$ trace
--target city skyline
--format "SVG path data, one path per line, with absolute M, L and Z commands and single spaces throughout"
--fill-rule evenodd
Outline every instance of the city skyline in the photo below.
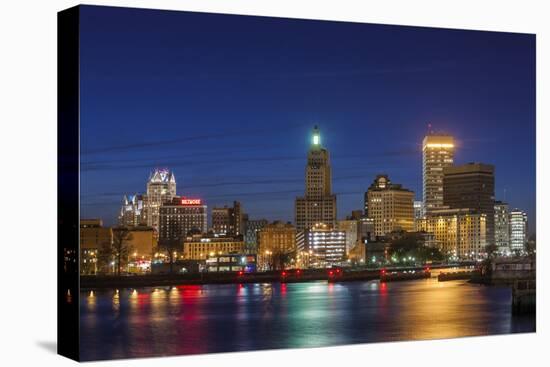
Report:
M 338 219 L 363 206 L 363 194 L 377 174 L 386 174 L 413 191 L 417 200 L 422 199 L 422 139 L 431 123 L 433 129 L 453 135 L 458 142 L 454 163 L 482 162 L 495 165 L 495 198 L 527 212 L 530 234 L 535 232 L 535 194 L 534 39 L 526 35 L 403 27 L 397 29 L 379 25 L 364 25 L 303 21 L 315 30 L 288 40 L 294 26 L 299 28 L 302 21 L 290 26 L 284 19 L 258 18 L 223 17 L 216 23 L 220 30 L 238 23 L 239 41 L 228 39 L 226 64 L 216 66 L 216 75 L 205 74 L 220 55 L 202 44 L 222 44 L 219 34 L 203 33 L 183 48 L 177 37 L 192 29 L 200 30 L 201 19 L 218 15 L 161 13 L 143 19 L 136 9 L 115 9 L 116 17 L 106 15 L 105 29 L 88 33 L 87 23 L 104 10 L 92 8 L 82 16 L 82 49 L 95 51 L 82 61 L 81 180 L 81 217 L 101 217 L 106 224 L 114 225 L 124 194 L 144 193 L 148 175 L 155 167 L 167 167 L 175 173 L 179 195 L 202 198 L 210 209 L 239 200 L 252 219 L 293 221 L 294 198 L 303 194 L 304 165 L 312 126 L 318 123 L 323 133 L 323 145 L 331 151 L 333 190 L 338 197 Z M 141 53 L 140 41 L 149 47 L 157 40 L 162 40 L 158 60 Z M 338 55 L 327 55 L 324 42 L 314 42 L 319 36 L 338 49 Z M 406 63 L 392 64 L 393 58 L 414 51 L 416 55 Z M 253 42 L 257 55 L 242 54 L 247 42 Z M 363 50 L 351 35 L 357 31 L 369 50 Z M 413 40 L 425 51 L 419 53 L 409 44 Z M 282 36 L 289 41 L 285 46 L 275 43 Z M 202 55 L 201 63 L 189 57 L 193 53 Z M 108 53 L 105 62 L 96 56 Z M 251 29 L 258 30 L 256 36 L 248 35 Z M 148 34 L 136 33 L 136 29 L 147 30 Z M 124 43 L 120 52 L 113 47 Z M 184 60 L 180 64 L 166 60 Z

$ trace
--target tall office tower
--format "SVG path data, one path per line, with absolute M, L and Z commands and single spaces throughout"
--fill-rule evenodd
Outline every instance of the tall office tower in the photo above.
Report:
M 243 226 L 243 214 L 240 202 L 234 200 L 233 207 L 214 207 L 212 210 L 212 229 L 215 234 L 220 235 L 242 235 L 244 231 Z
M 500 201 L 495 201 L 494 206 L 494 226 L 495 230 L 494 234 L 495 238 L 495 244 L 497 248 L 499 254 L 510 254 L 510 220 L 509 207 L 507 203 Z
M 439 135 L 429 134 L 423 140 L 423 144 L 422 148 L 423 154 L 423 198 L 425 214 L 434 209 L 437 209 L 443 206 L 443 168 L 453 165 L 454 151 L 454 140 L 452 136 L 446 135 Z
M 333 228 L 335 227 L 337 214 L 336 210 L 336 195 L 332 194 L 331 187 L 331 175 L 330 158 L 328 150 L 323 147 L 321 143 L 321 138 L 320 131 L 316 125 L 313 130 L 311 143 L 308 155 L 307 163 L 305 171 L 305 196 L 296 198 L 295 205 L 295 219 L 297 230 L 302 231 L 311 228 L 316 224 L 323 223 Z
M 206 233 L 207 229 L 207 206 L 202 203 L 201 199 L 194 199 L 175 196 L 170 202 L 166 202 L 160 207 L 159 214 L 159 245 L 164 247 L 171 243 L 179 245 L 183 243 L 184 238 L 191 233 L 199 234 Z
M 246 247 L 246 252 L 250 254 L 255 254 L 258 250 L 258 239 L 259 231 L 269 223 L 266 219 L 252 220 L 248 219 L 245 224 L 244 237 Z
M 144 203 L 144 197 L 141 195 L 135 194 L 133 195 L 124 196 L 122 206 L 119 215 L 118 219 L 118 223 L 120 226 L 131 227 L 146 224 L 145 220 L 145 216 L 143 215 Z
M 486 215 L 486 226 L 487 232 L 486 239 L 487 245 L 492 245 L 495 243 L 494 230 L 494 165 L 478 163 L 469 163 L 465 165 L 445 167 L 443 170 L 443 201 L 444 205 L 452 209 L 469 208 Z
M 365 208 L 368 208 L 367 213 L 368 217 L 374 219 L 375 233 L 376 236 L 383 236 L 397 230 L 412 231 L 414 228 L 414 210 L 413 206 L 414 196 L 413 192 L 397 184 L 392 184 L 387 175 L 378 175 L 365 194 Z
M 510 243 L 511 251 L 514 252 L 518 251 L 521 252 L 525 251 L 525 246 L 527 242 L 527 214 L 519 209 L 515 209 L 510 212 Z
M 174 174 L 167 169 L 155 169 L 150 176 L 147 185 L 147 194 L 145 200 L 145 208 L 146 224 L 158 231 L 159 229 L 159 209 L 163 203 L 171 201 L 176 195 L 176 183 Z

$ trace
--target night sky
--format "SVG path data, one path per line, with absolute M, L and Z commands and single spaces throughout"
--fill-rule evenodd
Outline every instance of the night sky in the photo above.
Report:
M 149 172 L 156 167 L 167 167 L 175 172 L 178 195 L 202 198 L 210 208 L 239 200 L 252 219 L 293 220 L 294 197 L 304 193 L 304 172 L 312 125 L 319 124 L 323 144 L 331 153 L 334 191 L 337 195 L 339 219 L 363 207 L 363 194 L 378 173 L 387 173 L 392 181 L 415 191 L 417 200 L 422 198 L 421 143 L 430 122 L 434 130 L 450 133 L 459 141 L 454 163 L 482 162 L 496 165 L 496 197 L 528 212 L 530 233 L 535 229 L 535 35 L 268 18 L 86 6 L 81 8 L 81 217 L 101 217 L 106 225 L 115 224 L 123 194 L 144 193 Z

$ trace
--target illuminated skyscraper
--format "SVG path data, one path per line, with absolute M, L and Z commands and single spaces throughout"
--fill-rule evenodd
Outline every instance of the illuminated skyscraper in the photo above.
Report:
M 311 228 L 318 223 L 323 223 L 333 228 L 336 226 L 336 196 L 332 194 L 331 187 L 331 175 L 330 158 L 328 150 L 323 147 L 321 143 L 321 137 L 319 129 L 316 125 L 313 130 L 311 145 L 308 154 L 308 158 L 305 173 L 305 196 L 296 198 L 295 207 L 295 219 L 297 230 L 300 231 Z
M 522 252 L 525 250 L 525 246 L 527 242 L 527 214 L 519 209 L 515 209 L 510 212 L 510 243 L 511 251 L 513 252 L 517 251 Z
M 500 254 L 508 254 L 510 251 L 510 220 L 509 207 L 507 203 L 500 201 L 495 201 L 494 206 L 494 210 L 495 244 Z
M 176 183 L 174 174 L 167 169 L 155 169 L 150 176 L 147 185 L 147 194 L 145 200 L 145 213 L 147 226 L 154 227 L 158 232 L 159 228 L 159 209 L 163 203 L 171 201 L 174 196 L 176 196 Z
M 452 136 L 446 135 L 439 135 L 429 134 L 423 140 L 423 144 L 422 148 L 423 154 L 423 195 L 424 209 L 426 213 L 443 206 L 443 169 L 452 165 L 454 157 L 454 140 Z

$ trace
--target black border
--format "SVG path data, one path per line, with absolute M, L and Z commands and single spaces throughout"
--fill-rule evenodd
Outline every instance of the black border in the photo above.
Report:
M 80 10 L 78 6 L 57 13 L 58 24 L 57 35 L 58 48 L 57 52 L 58 114 L 57 146 L 58 154 L 57 190 L 58 198 L 58 265 L 57 326 L 57 354 L 79 361 L 80 357 L 79 338 L 79 18 Z

